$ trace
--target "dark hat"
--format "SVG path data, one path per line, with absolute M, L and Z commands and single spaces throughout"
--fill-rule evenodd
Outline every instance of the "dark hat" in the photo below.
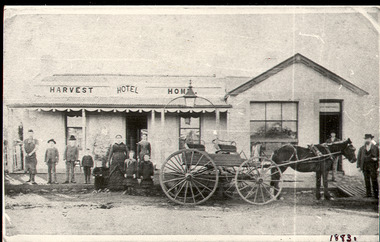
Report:
M 364 140 L 365 139 L 371 138 L 370 139 L 374 138 L 374 136 L 370 134 L 365 134 Z
M 75 136 L 73 135 L 71 135 L 69 139 L 70 140 L 76 140 Z
M 53 139 L 51 139 L 47 141 L 47 143 L 54 142 L 55 145 L 56 143 L 57 142 Z
M 28 132 L 33 132 L 33 130 L 31 129 L 29 129 Z

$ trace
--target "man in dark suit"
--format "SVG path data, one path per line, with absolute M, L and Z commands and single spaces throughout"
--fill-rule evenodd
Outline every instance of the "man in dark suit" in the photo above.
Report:
M 341 156 L 337 156 L 333 161 L 332 166 L 332 181 L 335 181 L 335 174 L 337 170 L 337 166 L 339 161 L 341 160 Z M 331 137 L 327 139 L 325 143 L 329 143 L 328 144 L 340 141 L 341 140 L 336 137 L 336 133 L 335 131 L 331 131 L 330 136 Z
M 365 182 L 366 190 L 366 197 L 371 197 L 371 182 L 372 184 L 372 188 L 373 196 L 378 200 L 378 188 L 377 171 L 379 167 L 379 149 L 372 140 L 375 137 L 370 134 L 365 134 L 365 145 L 360 148 L 358 153 L 357 166 L 363 173 Z

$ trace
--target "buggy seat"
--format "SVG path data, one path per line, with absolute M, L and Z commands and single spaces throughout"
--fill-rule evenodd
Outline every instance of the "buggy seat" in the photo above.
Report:
M 236 153 L 237 151 L 237 149 L 235 145 L 229 145 L 221 144 L 217 144 L 217 145 L 219 149 L 216 153 L 224 153 L 222 154 Z
M 192 149 L 196 149 L 200 151 L 205 151 L 205 146 L 202 144 L 187 143 L 186 146 L 187 144 L 188 148 Z

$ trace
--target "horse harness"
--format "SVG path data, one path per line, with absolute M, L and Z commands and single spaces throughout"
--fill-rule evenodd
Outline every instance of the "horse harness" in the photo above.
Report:
M 288 144 L 289 145 L 284 145 L 287 146 L 292 147 L 294 151 L 292 154 L 292 155 L 288 160 L 288 162 L 291 162 L 292 158 L 296 157 L 296 161 L 300 161 L 305 162 L 303 161 L 319 162 L 317 161 L 312 161 L 316 159 L 318 159 L 320 162 L 322 158 L 324 162 L 325 161 L 328 159 L 334 160 L 334 155 L 341 154 L 341 151 L 332 153 L 329 148 L 327 144 L 321 144 L 321 145 L 325 150 L 327 153 L 328 154 L 324 154 L 314 145 L 313 144 L 308 146 L 309 150 L 316 156 L 304 159 L 299 160 L 298 155 L 298 153 L 296 148 L 294 145 Z

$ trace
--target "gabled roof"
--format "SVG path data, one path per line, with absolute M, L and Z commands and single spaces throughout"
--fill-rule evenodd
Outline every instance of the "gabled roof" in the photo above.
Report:
M 353 84 L 341 77 L 318 64 L 302 55 L 298 53 L 293 56 L 289 58 L 270 69 L 256 77 L 228 92 L 226 96 L 235 96 L 243 92 L 260 83 L 270 77 L 276 74 L 295 63 L 301 63 L 311 68 L 316 71 L 322 75 L 339 84 L 343 86 L 353 92 L 361 96 L 368 95 L 369 93 Z

